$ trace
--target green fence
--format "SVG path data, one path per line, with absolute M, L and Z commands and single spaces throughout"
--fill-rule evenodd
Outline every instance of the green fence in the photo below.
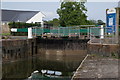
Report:
M 101 28 L 93 27 L 94 28 L 90 28 L 90 35 L 96 36 L 100 36 L 101 30 Z
M 17 32 L 28 32 L 28 28 L 19 28 L 21 29 L 17 29 Z
M 62 35 L 67 36 L 70 34 L 75 33 L 87 33 L 88 31 L 88 29 L 73 29 L 65 28 L 51 29 L 47 29 L 37 28 L 33 28 L 32 30 L 33 34 L 40 35 L 43 33 L 49 33 L 58 34 Z M 17 29 L 17 32 L 28 32 L 28 28 L 23 28 L 21 29 Z
M 87 28 L 75 28 L 63 27 L 51 29 L 45 29 L 41 27 L 38 28 L 38 27 L 32 29 L 33 34 L 40 35 L 43 33 L 50 33 L 57 34 L 65 36 L 68 36 L 70 34 L 75 34 L 73 33 L 78 34 L 86 34 L 92 32 L 90 33 L 96 35 L 94 36 L 100 35 L 100 28 L 91 28 L 90 30 Z M 23 28 L 21 29 L 17 29 L 17 32 L 28 32 L 28 28 Z M 119 30 L 120 32 L 120 27 Z

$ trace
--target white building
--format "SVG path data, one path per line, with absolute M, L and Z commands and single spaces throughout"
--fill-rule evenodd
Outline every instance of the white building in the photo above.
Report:
M 38 11 L 29 11 L 15 10 L 8 10 L 2 9 L 2 24 L 8 23 L 11 22 L 19 22 L 32 23 L 39 23 L 43 24 L 43 19 L 45 16 L 42 12 Z

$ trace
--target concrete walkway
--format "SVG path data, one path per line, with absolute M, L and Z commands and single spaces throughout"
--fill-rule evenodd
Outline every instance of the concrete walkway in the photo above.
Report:
M 88 56 L 84 61 L 83 64 L 81 64 L 75 73 L 72 79 L 73 80 L 99 80 L 97 79 L 102 80 L 107 80 L 105 79 L 110 80 L 120 80 L 120 79 L 118 79 L 120 75 L 119 74 L 120 68 L 118 67 L 119 65 L 120 64 L 118 59 L 113 58 L 99 57 L 92 56 Z

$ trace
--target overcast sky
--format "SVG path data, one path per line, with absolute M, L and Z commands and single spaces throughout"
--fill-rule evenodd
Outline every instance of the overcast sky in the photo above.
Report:
M 3 0 L 2 5 L 2 9 L 7 9 L 22 10 L 31 10 L 36 11 L 34 10 L 40 11 L 46 15 L 47 16 L 43 19 L 46 20 L 50 20 L 54 18 L 59 18 L 59 17 L 56 12 L 56 11 L 59 7 L 60 5 L 60 1 L 57 1 L 51 0 L 51 3 L 50 0 L 48 1 L 50 2 L 46 2 L 49 0 L 44 0 L 44 3 L 43 0 L 38 0 L 40 1 L 36 0 L 32 0 L 32 3 L 30 0 L 28 1 L 29 0 L 23 0 L 25 1 L 27 2 L 15 2 L 15 0 L 11 0 L 11 2 L 8 2 L 8 0 Z M 118 6 L 118 0 L 113 0 L 115 2 L 112 2 L 112 0 L 109 0 L 109 2 L 106 1 L 108 0 L 102 0 L 105 2 L 94 2 L 91 0 L 92 1 L 88 0 L 90 1 L 85 4 L 88 11 L 87 13 L 88 19 L 92 19 L 97 20 L 101 19 L 102 20 L 105 22 L 106 20 L 106 9 L 109 8 L 113 8 Z M 20 1 L 24 1 L 22 0 L 20 0 Z M 99 1 L 101 0 L 96 0 Z M 18 1 L 19 1 L 19 0 L 16 0 Z
M 118 2 L 120 0 L 2 0 L 2 2 L 54 2 L 67 1 L 81 1 L 94 2 Z

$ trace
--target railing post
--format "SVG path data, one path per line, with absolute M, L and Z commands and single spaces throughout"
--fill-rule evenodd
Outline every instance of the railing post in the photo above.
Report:
M 87 37 L 90 38 L 90 34 L 89 27 L 87 27 Z
M 37 35 L 37 25 L 35 28 L 35 38 Z
M 91 30 L 92 28 L 89 28 L 90 40 L 89 42 L 91 43 L 92 38 L 91 35 L 92 37 Z
M 43 35 L 44 31 L 43 27 L 41 27 L 42 29 L 42 36 L 41 36 L 43 39 Z
M 79 28 L 78 27 L 79 33 L 79 40 L 80 38 L 81 32 Z
M 70 31 L 70 27 L 68 28 L 69 30 L 69 34 L 68 32 L 69 35 L 69 39 L 71 36 Z

